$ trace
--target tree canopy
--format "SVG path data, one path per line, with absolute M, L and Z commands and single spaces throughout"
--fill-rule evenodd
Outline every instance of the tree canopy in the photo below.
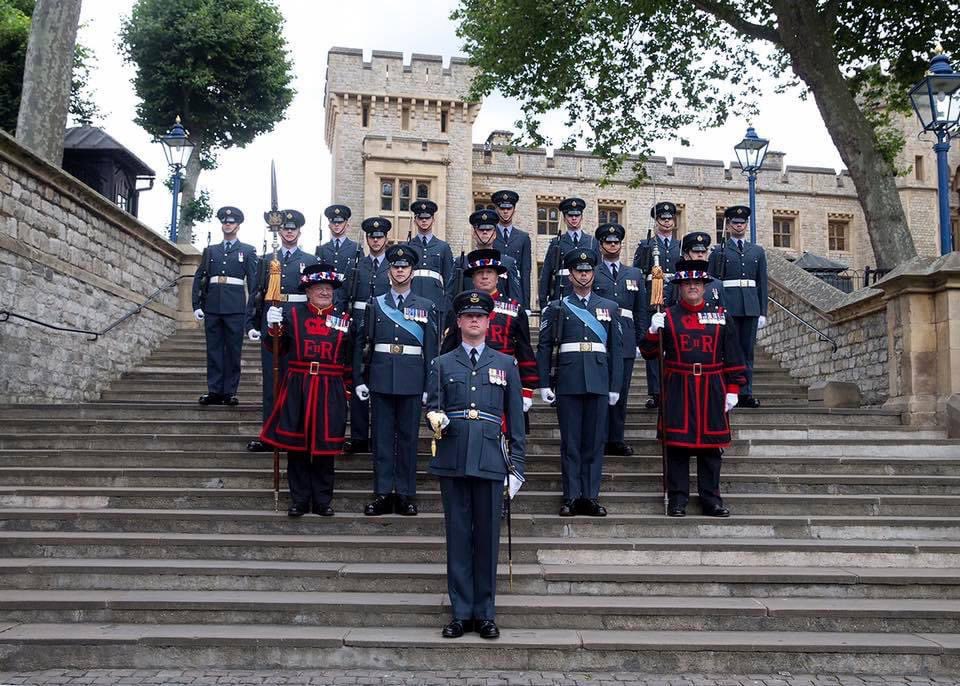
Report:
M 270 0 L 138 0 L 121 28 L 120 46 L 127 61 L 135 67 L 134 89 L 140 100 L 134 121 L 156 137 L 164 133 L 179 115 L 197 147 L 188 165 L 183 190 L 184 220 L 183 242 L 191 241 L 190 220 L 205 218 L 206 212 L 199 212 L 193 206 L 200 170 L 215 167 L 217 150 L 245 146 L 261 134 L 272 130 L 292 101 L 292 63 L 286 48 L 282 15 Z
M 539 128 L 544 114 L 557 109 L 565 110 L 572 133 L 562 146 L 585 145 L 607 161 L 607 173 L 616 171 L 635 154 L 641 157 L 634 169 L 642 176 L 642 163 L 656 141 L 677 138 L 679 129 L 692 125 L 707 129 L 722 124 L 735 112 L 748 117 L 756 112 L 761 94 L 802 85 L 814 98 L 858 192 L 879 264 L 889 267 L 916 254 L 896 187 L 893 161 L 904 140 L 890 124 L 895 113 L 907 110 L 907 88 L 924 74 L 933 44 L 939 39 L 948 51 L 960 47 L 957 3 L 932 0 L 898 1 L 692 0 L 570 0 L 560 3 L 537 0 L 462 0 L 453 15 L 471 60 L 480 68 L 473 94 L 478 99 L 495 89 L 524 103 L 518 144 L 544 144 Z

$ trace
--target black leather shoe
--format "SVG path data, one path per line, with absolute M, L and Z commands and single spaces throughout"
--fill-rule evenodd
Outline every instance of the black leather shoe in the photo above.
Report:
M 472 620 L 458 619 L 454 619 L 442 629 L 442 637 L 447 638 L 458 638 L 473 630 Z
M 288 516 L 294 518 L 301 517 L 309 511 L 309 508 L 305 508 L 297 505 L 291 505 L 288 509 Z
M 368 441 L 360 439 L 348 439 L 344 441 L 343 452 L 347 454 L 365 453 L 369 452 Z
M 686 517 L 685 508 L 675 505 L 668 506 L 667 515 L 671 517 Z
M 418 511 L 414 501 L 403 496 L 396 495 L 394 503 L 394 512 L 399 515 L 406 516 L 416 516 Z
M 576 505 L 575 501 L 565 500 L 562 505 L 559 511 L 559 516 L 564 517 L 571 517 L 576 515 Z
M 272 450 L 260 440 L 253 440 L 248 443 L 246 447 L 247 451 L 252 452 L 267 452 Z
M 500 636 L 500 632 L 496 624 L 493 620 L 478 620 L 476 630 L 480 637 L 484 639 L 498 639 Z
M 603 517 L 607 516 L 607 510 L 601 505 L 597 499 L 587 500 L 585 498 L 583 509 L 585 515 L 596 517 Z
M 654 395 L 647 399 L 645 407 L 648 409 L 655 409 L 659 407 L 659 396 Z
M 223 400 L 222 396 L 213 393 L 210 393 L 199 396 L 198 403 L 201 405 L 215 405 L 222 404 Z
M 723 518 L 731 516 L 729 509 L 723 506 L 713 506 L 715 507 L 703 508 L 703 515 L 713 517 L 719 517 Z
M 378 516 L 391 513 L 392 511 L 392 503 L 389 496 L 380 494 L 378 494 L 373 501 L 367 504 L 364 510 L 364 514 L 367 516 Z
M 229 406 L 238 406 L 239 402 L 238 398 L 234 395 L 232 395 L 222 400 L 222 404 Z
M 741 407 L 751 409 L 755 409 L 760 407 L 760 401 L 752 396 L 740 396 L 738 399 L 738 407 Z
M 607 443 L 605 447 L 604 454 L 608 455 L 631 456 L 635 453 L 632 447 L 622 442 L 615 442 L 611 443 Z

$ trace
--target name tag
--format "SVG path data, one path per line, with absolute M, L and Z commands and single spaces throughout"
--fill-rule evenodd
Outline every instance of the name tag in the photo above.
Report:
M 326 320 L 326 325 L 330 328 L 346 333 L 349 331 L 349 324 L 350 322 L 349 317 L 338 317 L 331 315 L 327 315 Z
M 598 308 L 594 311 L 596 312 L 596 317 L 598 321 L 612 321 L 610 310 L 602 308 Z
M 488 368 L 490 383 L 502 386 L 507 386 L 507 379 L 505 370 L 498 369 L 490 367 L 492 368 Z
M 625 281 L 626 287 L 628 291 L 639 291 L 637 280 L 633 280 L 627 279 Z
M 422 323 L 428 323 L 428 318 L 427 311 L 425 310 L 414 308 L 404 308 L 403 315 L 405 319 Z

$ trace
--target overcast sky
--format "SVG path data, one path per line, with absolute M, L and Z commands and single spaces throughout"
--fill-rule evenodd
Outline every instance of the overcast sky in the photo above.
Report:
M 277 163 L 280 206 L 301 209 L 307 218 L 302 245 L 314 248 L 323 208 L 330 203 L 330 156 L 323 139 L 323 93 L 327 50 L 334 45 L 363 49 L 368 57 L 372 49 L 404 52 L 407 60 L 412 52 L 449 56 L 463 54 L 449 15 L 457 0 L 417 0 L 412 4 L 385 0 L 353 0 L 343 3 L 309 0 L 277 0 L 286 21 L 286 33 L 294 64 L 296 96 L 283 122 L 245 148 L 221 152 L 219 169 L 202 173 L 199 186 L 210 191 L 213 206 L 236 205 L 246 213 L 248 220 L 241 230 L 241 238 L 261 248 L 263 223 L 257 219 L 269 206 L 269 165 L 272 157 Z M 121 18 L 128 16 L 133 0 L 86 0 L 83 4 L 79 40 L 96 54 L 91 82 L 97 104 L 105 115 L 99 125 L 153 168 L 162 179 L 166 174 L 162 148 L 132 122 L 137 102 L 131 83 L 133 69 L 123 63 L 116 45 Z M 785 151 L 787 164 L 842 168 L 842 164 L 811 98 L 803 102 L 794 94 L 779 96 L 770 95 L 760 102 L 760 115 L 752 122 L 760 135 L 771 139 L 771 149 Z M 677 142 L 654 146 L 658 155 L 733 160 L 732 146 L 743 137 L 748 121 L 734 118 L 722 129 L 684 132 L 692 146 L 681 148 Z M 521 113 L 517 104 L 496 96 L 486 100 L 474 127 L 474 142 L 482 142 L 493 129 L 510 129 Z M 154 189 L 141 195 L 140 219 L 160 233 L 169 224 L 172 200 L 168 191 L 158 182 Z M 200 245 L 206 244 L 207 228 L 212 229 L 215 242 L 219 237 L 219 224 L 211 223 L 198 229 Z M 549 132 L 558 140 L 562 131 Z

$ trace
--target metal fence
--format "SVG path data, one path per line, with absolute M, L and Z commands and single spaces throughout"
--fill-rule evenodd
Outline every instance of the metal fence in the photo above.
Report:
M 861 288 L 873 285 L 891 270 L 872 269 L 867 265 L 862 271 L 849 269 L 841 272 L 824 272 L 810 271 L 813 275 L 843 292 L 850 293 Z

